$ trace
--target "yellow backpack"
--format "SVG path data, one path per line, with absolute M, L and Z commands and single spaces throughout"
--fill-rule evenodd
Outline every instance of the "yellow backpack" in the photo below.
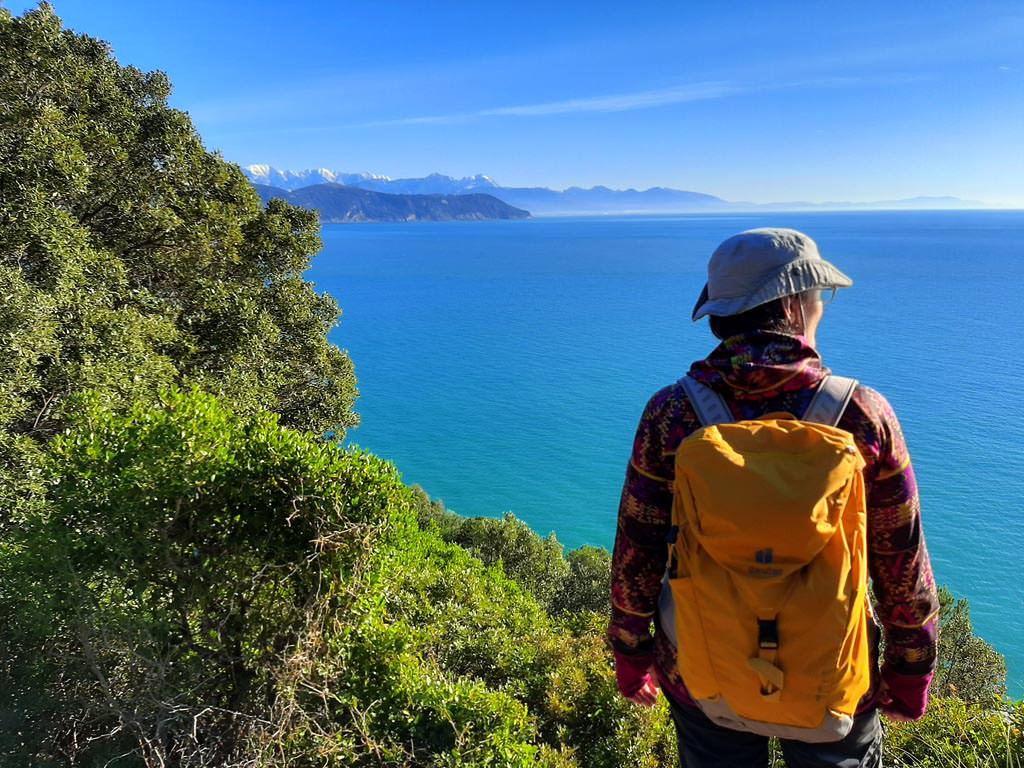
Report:
M 869 620 L 864 463 L 851 434 L 835 427 L 858 384 L 854 379 L 826 377 L 801 420 L 786 414 L 768 414 L 760 419 L 735 422 L 720 395 L 687 376 L 683 385 L 704 427 L 684 440 L 676 453 L 672 537 L 666 583 L 662 593 L 660 625 L 678 645 L 679 670 L 692 697 L 713 721 L 734 729 L 813 742 L 841 740 L 850 730 L 855 709 L 870 685 Z

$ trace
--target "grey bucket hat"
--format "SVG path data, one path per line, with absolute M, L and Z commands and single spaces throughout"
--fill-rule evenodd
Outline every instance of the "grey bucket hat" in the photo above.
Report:
M 847 287 L 854 283 L 850 278 L 820 256 L 816 243 L 810 237 L 796 230 L 780 228 L 760 228 L 746 231 L 733 236 L 721 243 L 711 256 L 708 267 L 708 280 L 694 308 L 692 317 L 695 321 L 707 315 L 726 316 L 735 315 L 776 299 L 810 290 Z

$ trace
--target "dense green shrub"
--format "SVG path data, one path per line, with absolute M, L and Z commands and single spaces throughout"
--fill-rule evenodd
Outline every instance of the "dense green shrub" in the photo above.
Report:
M 416 509 L 421 527 L 433 530 L 445 540 L 458 544 L 486 563 L 499 565 L 505 573 L 533 595 L 551 613 L 558 616 L 569 616 L 580 611 L 593 611 L 607 615 L 609 608 L 611 555 L 606 549 L 585 545 L 565 555 L 554 533 L 541 537 L 510 512 L 499 519 L 483 517 L 465 518 L 447 510 L 440 501 L 432 500 L 421 488 L 415 487 Z
M 507 513 L 502 520 L 483 517 L 465 519 L 459 527 L 447 535 L 448 540 L 462 546 L 484 562 L 490 564 L 499 564 L 507 575 L 532 594 L 544 607 L 550 607 L 568 575 L 568 567 L 563 556 L 563 548 L 553 533 L 542 539 L 522 521 Z
M 594 611 L 606 617 L 610 612 L 610 591 L 611 553 L 602 548 L 585 545 L 569 552 L 567 556 L 568 574 L 553 607 L 556 614 L 566 615 L 581 611 Z
M 281 696 L 273 731 L 257 734 L 263 747 L 285 743 L 285 765 L 324 756 L 343 764 L 374 764 L 375 754 L 386 764 L 447 765 L 532 765 L 539 757 L 535 724 L 524 704 L 499 683 L 522 677 L 536 654 L 536 644 L 510 644 L 508 640 L 536 632 L 535 620 L 544 620 L 535 602 L 462 551 L 428 534 L 406 538 L 401 547 L 376 552 L 359 580 L 346 586 L 353 598 L 340 613 L 325 615 L 315 631 L 309 633 L 282 665 Z
M 52 440 L 47 460 L 48 504 L 18 520 L 0 549 L 0 655 L 7 661 L 0 711 L 20 713 L 22 730 L 36 730 L 48 753 L 73 755 L 91 741 L 96 749 L 108 740 L 137 745 L 155 761 L 162 755 L 217 761 L 232 753 L 246 716 L 258 716 L 273 693 L 271 670 L 307 625 L 309 611 L 332 597 L 378 538 L 415 525 L 410 495 L 391 466 L 367 454 L 348 452 L 277 424 L 277 415 L 236 416 L 208 394 L 169 392 L 159 406 L 139 405 L 123 416 L 96 402 L 78 413 L 73 430 Z M 197 728 L 207 735 L 201 743 L 191 736 Z
M 664 710 L 644 711 L 619 697 L 607 653 L 598 630 L 573 637 L 547 616 L 535 600 L 496 567 L 487 567 L 460 547 L 443 542 L 430 530 L 409 537 L 402 546 L 379 552 L 360 583 L 350 586 L 358 596 L 345 612 L 330 617 L 282 668 L 292 676 L 278 687 L 292 693 L 280 701 L 275 731 L 260 734 L 259 745 L 288 743 L 287 761 L 305 762 L 315 755 L 343 761 L 348 754 L 373 765 L 371 755 L 387 755 L 386 765 L 491 765 L 656 766 L 665 764 L 673 750 Z

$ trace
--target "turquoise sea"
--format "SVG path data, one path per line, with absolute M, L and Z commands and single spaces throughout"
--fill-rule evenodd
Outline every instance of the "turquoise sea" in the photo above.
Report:
M 637 418 L 651 393 L 680 376 L 715 345 L 706 324 L 688 320 L 711 252 L 727 235 L 756 226 L 794 226 L 816 238 L 824 256 L 852 276 L 856 284 L 827 307 L 818 342 L 827 366 L 881 390 L 895 406 L 907 435 L 921 488 L 925 530 L 938 580 L 970 600 L 977 631 L 1008 657 L 1012 694 L 1024 695 L 1024 406 L 1021 383 L 1024 347 L 1024 211 L 791 213 L 667 217 L 541 218 L 526 221 L 348 225 L 324 226 L 324 246 L 308 276 L 340 302 L 345 316 L 331 338 L 352 353 L 359 381 L 361 425 L 347 439 L 396 462 L 407 482 L 419 484 L 459 514 L 497 516 L 510 510 L 542 534 L 553 530 L 569 549 L 586 543 L 612 547 L 619 493 Z

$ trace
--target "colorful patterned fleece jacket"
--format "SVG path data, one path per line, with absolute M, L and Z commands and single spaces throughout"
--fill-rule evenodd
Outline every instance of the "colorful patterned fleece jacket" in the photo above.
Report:
M 935 666 L 938 600 L 922 527 L 918 493 L 907 447 L 895 414 L 882 394 L 859 385 L 838 426 L 851 433 L 867 464 L 864 471 L 868 511 L 868 559 L 878 619 L 886 635 L 883 677 L 891 684 L 897 681 L 918 690 L 922 701 Z M 649 401 L 639 423 L 621 497 L 612 568 L 612 614 L 607 636 L 621 663 L 640 670 L 653 663 L 661 687 L 679 702 L 691 703 L 676 663 L 676 649 L 657 627 L 657 602 L 666 566 L 666 537 L 670 528 L 675 451 L 683 439 L 701 426 L 679 382 L 659 390 Z M 757 418 L 774 410 L 802 415 L 822 378 L 830 373 L 804 338 L 777 333 L 760 332 L 726 339 L 707 359 L 692 364 L 689 375 L 723 395 L 736 420 Z M 873 704 L 878 676 L 861 705 L 862 710 Z

